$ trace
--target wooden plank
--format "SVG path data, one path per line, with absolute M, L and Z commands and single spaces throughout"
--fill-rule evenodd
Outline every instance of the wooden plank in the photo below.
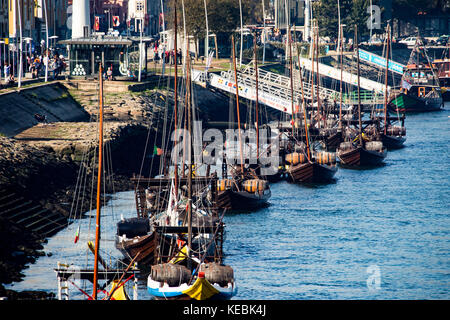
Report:
M 93 281 L 93 277 L 94 273 L 92 269 L 82 269 L 78 270 L 68 269 L 54 269 L 58 276 L 63 279 L 67 279 L 73 276 L 77 276 L 77 279 Z M 120 269 L 110 269 L 106 271 L 102 270 L 98 270 L 98 280 L 106 280 L 110 281 L 114 279 L 118 279 L 124 270 Z M 136 275 L 138 272 L 137 270 L 131 271 L 126 272 L 125 276 L 128 277 L 132 275 Z
M 188 227 L 186 226 L 156 226 L 155 230 L 160 233 L 188 233 Z M 222 226 L 215 226 L 195 227 L 193 225 L 192 229 L 192 233 L 194 234 L 205 233 L 213 233 L 216 231 L 217 227 L 222 228 L 224 227 Z
M 135 183 L 139 183 L 143 186 L 168 186 L 171 182 L 173 178 L 147 178 L 143 177 L 139 178 L 138 177 L 134 177 L 130 179 L 130 180 Z M 202 176 L 200 177 L 193 177 L 192 180 L 193 185 L 198 184 L 202 184 L 209 183 L 210 180 L 213 179 L 213 176 L 207 177 Z M 189 178 L 180 178 L 179 181 L 179 185 L 187 185 L 188 179 Z

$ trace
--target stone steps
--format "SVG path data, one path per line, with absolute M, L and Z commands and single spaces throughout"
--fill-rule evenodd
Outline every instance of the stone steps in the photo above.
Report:
M 27 199 L 23 196 L 19 195 L 13 191 L 4 189 L 0 191 L 0 218 L 4 219 L 13 224 L 18 225 L 33 233 L 35 233 L 45 238 L 50 236 L 67 226 L 67 218 L 60 213 L 56 212 L 52 212 L 31 200 Z

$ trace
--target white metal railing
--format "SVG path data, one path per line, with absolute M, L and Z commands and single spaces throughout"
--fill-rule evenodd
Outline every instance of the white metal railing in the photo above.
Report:
M 258 88 L 260 92 L 265 92 L 285 101 L 286 105 L 290 105 L 291 98 L 290 77 L 289 77 L 260 69 L 258 72 Z M 256 89 L 255 71 L 254 67 L 251 65 L 247 65 L 237 73 L 238 84 Z M 339 96 L 339 92 L 320 86 L 319 87 L 319 96 L 321 100 L 327 99 L 331 100 Z M 314 89 L 313 95 L 316 96 L 317 90 L 317 86 L 313 86 L 305 79 L 303 79 L 303 92 L 306 100 L 311 100 L 312 97 L 311 90 Z M 300 80 L 298 77 L 298 73 L 294 73 L 293 84 L 294 101 L 301 101 L 301 91 Z M 234 70 L 221 71 L 221 77 L 234 82 Z

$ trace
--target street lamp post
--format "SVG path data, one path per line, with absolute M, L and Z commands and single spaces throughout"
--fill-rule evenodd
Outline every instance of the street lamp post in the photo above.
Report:
M 47 7 L 46 0 L 42 0 L 44 5 L 45 22 L 46 26 L 46 43 L 45 48 L 46 46 L 45 55 L 46 59 L 45 64 L 45 82 L 49 81 L 48 80 L 48 65 L 49 61 L 48 52 L 48 22 L 47 11 Z
M 240 49 L 240 61 L 239 65 L 240 67 L 242 63 L 243 47 L 243 22 L 242 11 L 242 7 L 241 0 L 239 0 L 240 12 L 240 27 L 241 25 L 240 34 L 241 38 Z
M 2 46 L 4 43 L 4 41 L 2 40 L 0 40 L 0 67 L 3 65 L 1 65 L 2 53 Z M 1 80 L 2 68 L 0 68 L 0 80 Z
M 19 60 L 18 77 L 18 88 L 22 87 L 21 86 L 21 84 L 23 69 L 23 63 L 22 44 L 22 28 L 21 15 L 20 4 L 19 0 L 16 0 L 17 2 L 19 25 L 19 37 L 20 35 L 19 49 L 18 51 L 20 56 Z
M 262 0 L 263 19 L 263 35 L 262 39 L 263 43 L 263 54 L 262 63 L 264 66 L 265 62 L 265 58 L 266 40 L 266 34 L 265 17 L 265 9 L 264 0 Z
M 289 41 L 289 34 L 288 34 L 290 31 L 288 27 L 289 27 L 289 12 L 287 0 L 284 1 L 285 5 L 285 11 L 286 33 L 286 41 L 285 50 L 285 54 L 286 60 L 288 55 Z
M 206 0 L 204 0 L 205 15 L 206 25 L 206 35 L 205 52 L 205 60 L 206 62 L 209 54 L 208 49 L 209 51 L 209 33 L 208 20 L 207 11 Z
M 142 63 L 142 57 L 143 53 L 142 46 L 142 34 L 143 24 L 143 20 L 141 17 L 140 22 L 140 35 L 139 52 L 139 69 L 138 78 L 138 82 L 141 82 Z
M 338 38 L 336 51 L 339 53 L 340 51 L 340 47 L 339 42 L 341 38 L 341 24 L 340 7 L 340 2 L 339 0 L 337 1 L 338 9 Z
M 159 39 L 161 40 L 159 41 L 164 40 L 159 44 L 163 46 L 162 55 L 161 60 L 162 58 L 162 74 L 164 77 L 165 71 L 165 58 L 166 42 L 165 23 L 164 9 L 164 5 L 163 0 L 161 0 L 160 3 L 161 5 L 162 21 L 163 37 Z

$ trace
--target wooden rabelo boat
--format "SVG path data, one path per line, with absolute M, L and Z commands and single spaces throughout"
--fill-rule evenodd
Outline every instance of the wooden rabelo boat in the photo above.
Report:
M 403 113 L 401 117 L 397 112 L 397 118 L 392 118 L 388 116 L 388 83 L 389 57 L 391 45 L 391 36 L 390 27 L 388 24 L 387 28 L 386 47 L 386 57 L 385 80 L 384 107 L 383 109 L 384 113 L 384 117 L 383 126 L 378 131 L 382 142 L 385 147 L 389 150 L 402 148 L 406 139 L 405 116 Z M 401 124 L 399 125 L 395 125 L 395 121 Z
M 190 139 L 185 140 L 190 147 L 191 152 L 187 155 L 188 167 L 185 187 L 178 183 L 177 166 L 177 159 L 175 163 L 175 176 L 170 186 L 169 196 L 166 211 L 158 212 L 154 215 L 155 228 L 159 241 L 159 248 L 166 246 L 170 247 L 166 256 L 158 252 L 147 279 L 147 291 L 154 299 L 171 300 L 178 300 L 193 299 L 197 300 L 216 299 L 229 299 L 236 294 L 236 289 L 233 269 L 229 266 L 224 264 L 223 247 L 224 228 L 223 219 L 225 211 L 209 206 L 205 206 L 202 195 L 206 186 L 194 189 L 193 178 L 194 174 L 193 169 L 194 165 L 192 153 L 193 148 L 192 129 L 193 118 L 190 70 L 190 62 L 188 58 L 187 63 L 187 77 L 186 81 L 187 93 L 186 105 L 187 127 Z M 175 0 L 174 10 L 175 34 L 177 29 L 177 5 Z M 215 193 L 215 187 L 213 183 L 210 187 L 211 192 Z M 176 36 L 174 42 L 174 47 L 177 48 Z M 186 47 L 186 55 L 190 54 Z
M 290 181 L 300 183 L 323 182 L 331 182 L 337 170 L 335 153 L 319 150 L 316 151 L 311 147 L 308 122 L 309 123 L 303 91 L 303 82 L 300 61 L 298 61 L 299 69 L 300 84 L 302 93 L 302 108 L 303 114 L 302 121 L 304 125 L 305 139 L 305 143 L 300 143 L 296 142 L 294 148 L 294 152 L 286 154 L 284 159 L 288 166 L 286 170 Z M 290 44 L 290 56 L 291 90 L 292 127 L 292 132 L 294 132 L 294 125 L 296 122 L 293 101 L 293 74 L 292 51 Z M 316 34 L 316 39 L 313 46 L 316 50 L 315 54 L 317 58 L 317 66 L 318 64 L 318 44 L 318 34 Z M 320 103 L 318 94 L 317 93 L 318 107 L 317 111 L 320 116 Z M 291 37 L 289 27 L 289 41 Z M 320 85 L 317 84 L 317 91 Z M 314 74 L 312 81 L 314 84 Z M 314 103 L 314 97 L 311 102 Z
M 251 166 L 245 166 L 243 155 L 243 142 L 241 136 L 241 128 L 239 102 L 239 88 L 237 76 L 236 60 L 235 55 L 234 37 L 232 37 L 232 57 L 233 61 L 236 93 L 236 107 L 239 135 L 239 143 L 240 165 L 229 166 L 232 168 L 230 177 L 228 179 L 227 170 L 223 171 L 223 175 L 222 179 L 218 181 L 217 198 L 217 203 L 219 208 L 231 211 L 252 210 L 266 205 L 271 195 L 269 183 L 264 177 L 258 174 L 258 170 L 252 170 Z M 259 126 L 257 117 L 256 122 L 256 146 L 257 160 L 259 160 Z M 255 52 L 256 86 L 258 88 L 257 60 Z M 256 115 L 258 115 L 258 98 L 256 98 Z
M 357 55 L 357 71 L 358 93 L 358 127 L 357 129 L 358 133 L 356 138 L 347 136 L 346 139 L 350 139 L 350 141 L 346 141 L 341 143 L 337 151 L 337 157 L 339 158 L 341 165 L 353 167 L 376 166 L 382 164 L 387 154 L 387 150 L 383 145 L 382 141 L 366 141 L 365 135 L 363 134 L 361 114 L 360 83 L 360 76 L 359 55 Z M 355 25 L 355 50 L 358 51 L 357 28 Z
M 147 281 L 147 291 L 152 298 L 159 300 L 178 300 L 193 299 L 197 300 L 216 299 L 230 299 L 236 292 L 233 268 L 224 264 L 223 246 L 224 230 L 223 216 L 225 212 L 217 207 L 217 180 L 215 175 L 194 176 L 194 158 L 188 151 L 186 155 L 187 167 L 187 176 L 185 172 L 185 160 L 183 156 L 181 176 L 178 171 L 180 159 L 176 156 L 173 167 L 173 173 L 153 178 L 135 177 L 136 189 L 136 206 L 138 210 L 138 218 L 133 221 L 141 225 L 140 235 L 135 235 L 130 242 L 122 242 L 122 250 L 129 256 L 133 250 L 147 253 L 145 260 L 141 260 L 144 267 L 149 270 Z M 190 70 L 190 62 L 188 58 L 186 66 L 186 100 L 184 116 L 189 136 L 192 137 L 193 115 Z M 177 130 L 178 121 L 182 122 L 182 117 L 178 118 L 177 105 L 178 97 L 177 85 L 175 82 L 174 129 Z M 118 223 L 118 229 L 136 229 L 131 227 L 133 220 L 129 220 Z M 174 13 L 175 34 L 177 29 L 177 8 L 175 0 Z M 191 138 L 185 141 L 192 153 L 194 143 Z M 177 54 L 175 50 L 175 79 L 177 79 Z M 177 40 L 175 36 L 173 46 L 177 49 Z M 133 247 L 133 240 L 140 249 Z

